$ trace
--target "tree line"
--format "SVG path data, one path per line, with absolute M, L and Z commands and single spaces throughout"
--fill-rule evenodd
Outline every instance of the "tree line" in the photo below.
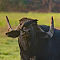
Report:
M 51 11 L 52 9 L 52 0 L 0 0 L 0 11 L 13 11 L 22 12 L 35 11 L 49 11 L 47 10 Z

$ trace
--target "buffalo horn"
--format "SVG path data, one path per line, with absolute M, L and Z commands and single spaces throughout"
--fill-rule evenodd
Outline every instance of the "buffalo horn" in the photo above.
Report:
M 54 33 L 54 22 L 53 17 L 52 15 L 51 21 L 51 25 L 49 31 L 46 33 L 51 37 L 52 37 Z
M 9 21 L 8 16 L 6 16 L 7 24 L 8 22 L 8 28 L 9 26 L 8 30 L 8 32 L 10 28 L 12 32 L 12 28 Z

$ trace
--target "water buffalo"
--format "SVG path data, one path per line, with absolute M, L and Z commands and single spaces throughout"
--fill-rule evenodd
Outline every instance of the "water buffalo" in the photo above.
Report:
M 60 60 L 60 38 L 59 33 L 60 35 L 60 30 L 54 29 L 54 23 L 53 18 L 52 16 L 51 22 L 51 26 L 50 27 L 45 25 L 38 25 L 37 22 L 39 20 L 35 19 L 23 18 L 21 19 L 19 24 L 16 30 L 11 30 L 11 31 L 6 33 L 7 36 L 10 37 L 14 38 L 18 37 L 18 42 L 20 49 L 21 60 Z

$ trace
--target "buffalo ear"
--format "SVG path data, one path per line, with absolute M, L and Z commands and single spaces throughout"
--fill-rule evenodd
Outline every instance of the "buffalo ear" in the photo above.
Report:
M 11 31 L 6 33 L 7 36 L 10 37 L 15 38 L 19 36 L 20 35 L 20 31 L 14 30 Z

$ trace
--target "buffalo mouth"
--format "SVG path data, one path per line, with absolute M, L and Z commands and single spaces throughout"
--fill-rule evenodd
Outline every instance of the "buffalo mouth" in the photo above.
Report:
M 20 35 L 20 31 L 14 30 L 11 31 L 6 33 L 7 36 L 10 37 L 15 38 L 19 36 Z

